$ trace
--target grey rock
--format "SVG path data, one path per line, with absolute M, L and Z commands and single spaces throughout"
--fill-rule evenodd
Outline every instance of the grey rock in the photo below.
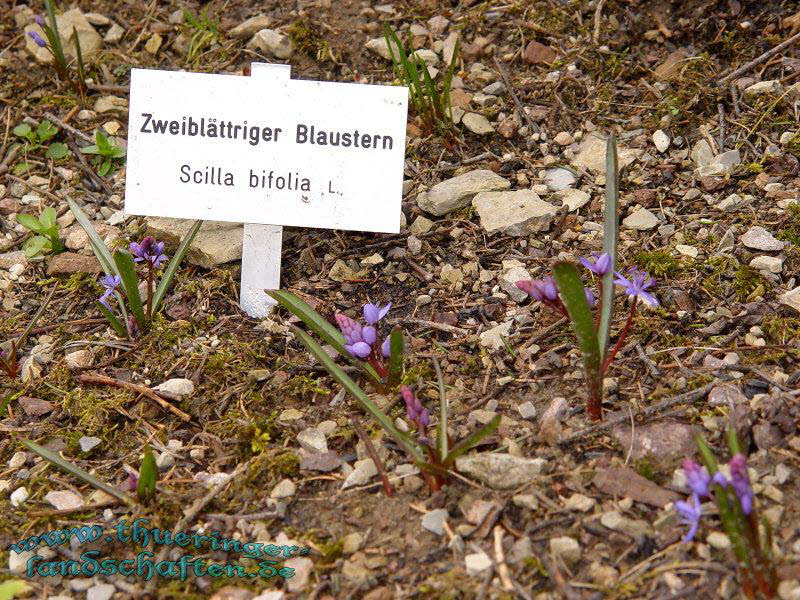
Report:
M 783 92 L 783 86 L 779 80 L 769 80 L 767 81 L 762 81 L 751 85 L 744 89 L 744 95 L 752 97 L 760 96 L 766 94 L 779 94 Z
M 655 215 L 646 208 L 641 207 L 628 216 L 623 221 L 623 226 L 628 229 L 643 231 L 650 230 L 656 227 L 660 221 Z
M 508 321 L 482 332 L 479 336 L 480 344 L 493 350 L 498 350 L 504 347 L 503 338 L 507 338 L 514 321 Z
M 312 560 L 306 557 L 295 557 L 285 561 L 284 566 L 294 569 L 294 575 L 288 579 L 286 585 L 289 592 L 295 592 L 300 591 L 307 587 L 314 564 Z
M 110 600 L 116 591 L 116 587 L 111 584 L 99 584 L 88 589 L 86 597 L 87 600 Z
M 373 38 L 366 42 L 365 47 L 375 54 L 387 60 L 391 60 L 390 50 L 385 37 L 381 36 L 382 37 Z M 395 59 L 399 59 L 399 52 L 396 43 L 392 40 L 392 47 L 391 51 L 394 55 Z
M 653 535 L 652 527 L 645 520 L 636 520 L 625 517 L 617 511 L 611 511 L 603 514 L 600 519 L 602 525 L 612 530 L 626 534 L 633 538 L 639 538 L 646 535 Z
M 377 474 L 377 469 L 372 459 L 369 458 L 356 461 L 353 471 L 349 474 L 342 485 L 341 489 L 347 489 L 351 487 L 360 486 L 365 484 L 373 477 Z
M 297 440 L 301 447 L 306 450 L 313 453 L 324 453 L 328 452 L 327 440 L 324 434 L 316 428 L 308 428 L 297 434 Z
M 417 195 L 417 204 L 423 211 L 437 216 L 441 216 L 469 205 L 472 200 L 478 193 L 483 192 L 507 190 L 511 185 L 507 180 L 491 171 L 487 170 L 475 170 L 439 183 L 426 192 Z
M 229 37 L 236 39 L 248 39 L 258 32 L 267 28 L 271 25 L 271 18 L 265 15 L 259 15 L 250 18 L 235 27 L 228 32 Z
M 716 386 L 709 391 L 708 400 L 709 405 L 713 407 L 722 406 L 734 406 L 748 401 L 745 395 L 736 386 L 729 384 L 722 384 Z
M 582 552 L 579 542 L 574 538 L 567 536 L 561 536 L 549 539 L 549 547 L 552 554 L 561 558 L 568 564 L 575 564 L 580 560 Z
M 464 114 L 461 120 L 462 124 L 471 132 L 480 135 L 485 135 L 493 133 L 494 129 L 486 117 L 481 114 L 468 112 Z
M 101 441 L 99 438 L 91 436 L 82 436 L 78 441 L 80 448 L 82 452 L 88 452 L 101 443 Z
M 782 272 L 783 268 L 783 259 L 781 258 L 769 256 L 758 256 L 753 258 L 749 264 L 750 267 L 759 270 L 765 270 L 777 274 Z
M 283 479 L 273 488 L 269 496 L 274 499 L 282 499 L 292 497 L 296 492 L 296 485 L 289 479 Z
M 409 58 L 418 58 L 428 66 L 436 66 L 439 62 L 439 58 L 437 54 L 433 51 L 428 49 L 423 48 L 416 51 L 411 54 Z
M 73 32 L 77 32 L 83 60 L 88 61 L 102 46 L 103 40 L 81 11 L 77 7 L 56 16 L 56 21 L 62 48 L 65 56 L 69 60 L 76 59 L 76 46 L 71 40 Z M 52 64 L 54 59 L 48 48 L 40 48 L 27 33 L 36 31 L 43 39 L 47 39 L 42 29 L 36 24 L 31 24 L 25 27 L 25 42 L 26 48 L 40 64 Z
M 518 406 L 517 409 L 522 418 L 527 419 L 534 419 L 537 413 L 535 406 L 529 401 L 526 401 Z
M 58 510 L 66 510 L 79 508 L 85 504 L 82 497 L 74 492 L 69 490 L 62 490 L 58 491 L 50 491 L 45 496 L 45 500 L 55 507 Z
M 275 30 L 269 29 L 262 29 L 256 33 L 247 45 L 248 48 L 260 51 L 280 59 L 286 60 L 291 57 L 293 50 L 293 45 L 291 39 L 287 36 Z
M 23 551 L 19 553 L 13 551 L 9 552 L 9 557 L 8 568 L 11 573 L 14 574 L 20 575 L 26 572 L 27 566 L 30 559 L 37 555 L 37 550 L 31 551 Z
M 534 459 L 518 457 L 502 453 L 480 454 L 459 457 L 456 461 L 456 466 L 460 472 L 477 479 L 494 489 L 512 489 L 530 481 L 534 477 L 542 473 L 546 464 L 546 460 L 538 458 Z
M 565 190 L 574 186 L 578 179 L 572 171 L 568 169 L 560 167 L 547 169 L 544 179 L 544 182 L 551 191 L 558 191 Z
M 189 396 L 193 394 L 195 385 L 191 380 L 184 378 L 172 378 L 160 384 L 154 388 L 155 391 L 167 393 L 176 396 Z
M 631 460 L 638 460 L 645 457 L 650 457 L 657 461 L 670 461 L 680 457 L 691 456 L 695 449 L 694 438 L 697 432 L 697 427 L 671 420 L 666 420 L 652 424 L 636 426 L 632 435 L 630 425 L 620 425 L 612 429 L 611 435 L 618 444 L 630 452 Z
M 717 247 L 717 252 L 722 253 L 731 251 L 735 246 L 735 238 L 732 230 L 728 229 L 723 235 Z
M 501 232 L 513 236 L 526 236 L 532 233 L 546 231 L 550 228 L 553 216 L 559 211 L 556 207 L 544 201 L 534 192 L 530 190 L 519 190 L 515 191 L 491 192 L 482 192 L 476 195 L 472 202 L 480 218 L 482 227 L 489 233 Z
M 516 281 L 532 279 L 530 274 L 523 266 L 513 266 L 502 273 L 498 282 L 501 288 L 513 298 L 517 302 L 521 302 L 527 298 L 527 294 L 516 285 Z
M 606 154 L 607 138 L 598 132 L 592 132 L 583 139 L 580 145 L 580 149 L 573 160 L 571 164 L 577 168 L 582 168 L 599 173 L 605 173 L 606 167 Z M 619 167 L 623 168 L 631 164 L 641 153 L 641 151 L 629 149 L 619 143 L 618 148 L 618 157 Z
M 492 560 L 486 553 L 482 552 L 478 552 L 465 555 L 465 568 L 469 576 L 476 576 L 480 575 L 492 567 Z
M 800 314 L 800 287 L 793 288 L 794 289 L 783 294 L 779 297 L 779 301 L 781 304 L 793 309 Z
M 670 145 L 670 138 L 664 131 L 659 129 L 654 133 L 652 137 L 654 144 L 659 152 L 663 153 L 667 151 Z
M 125 32 L 124 28 L 117 23 L 113 23 L 106 33 L 104 37 L 104 42 L 110 44 L 119 42 L 122 38 Z
M 482 91 L 485 94 L 498 96 L 504 94 L 506 91 L 506 87 L 503 82 L 497 81 L 484 87 Z
M 187 257 L 190 263 L 206 268 L 212 268 L 218 265 L 233 261 L 240 260 L 242 256 L 243 224 L 209 221 L 205 221 L 201 227 L 190 247 Z M 180 241 L 188 232 L 194 222 L 189 220 L 162 218 L 147 218 L 147 233 L 167 243 L 169 247 L 175 248 L 179 245 Z
M 696 143 L 692 149 L 691 154 L 692 160 L 697 168 L 704 167 L 710 165 L 714 158 L 714 154 L 712 149 L 708 142 L 704 139 L 702 139 Z
M 421 518 L 422 527 L 427 530 L 439 536 L 444 535 L 444 525 L 449 515 L 447 509 L 437 509 L 428 512 Z
M 742 242 L 747 248 L 765 251 L 779 251 L 783 249 L 785 245 L 782 241 L 778 240 L 768 231 L 762 227 L 758 226 L 753 226 L 740 238 Z
M 9 269 L 15 265 L 24 265 L 26 268 L 29 262 L 23 251 L 19 250 L 0 254 L 0 269 Z

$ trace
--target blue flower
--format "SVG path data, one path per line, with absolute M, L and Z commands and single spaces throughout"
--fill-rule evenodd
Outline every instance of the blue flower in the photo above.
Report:
M 342 314 L 337 314 L 335 317 L 345 339 L 344 347 L 351 355 L 363 359 L 369 357 L 372 351 L 371 343 L 374 343 L 376 335 L 374 328 L 370 327 L 362 327 L 362 325 L 354 320 Z M 369 338 L 373 341 L 370 343 L 366 342 Z M 365 338 L 365 330 L 367 330 L 367 334 Z
M 681 523 L 690 527 L 683 540 L 684 543 L 691 541 L 697 532 L 702 515 L 702 511 L 699 498 L 696 494 L 692 494 L 688 502 L 678 501 L 674 504 L 680 518 Z
M 691 492 L 699 497 L 709 496 L 709 486 L 711 479 L 706 469 L 690 459 L 686 459 L 683 463 L 683 470 L 686 476 L 688 486 Z
M 736 454 L 729 462 L 731 474 L 731 485 L 739 501 L 744 514 L 748 515 L 752 512 L 754 503 L 754 496 L 747 471 L 746 460 L 742 454 Z
M 630 279 L 615 271 L 616 278 L 613 283 L 623 286 L 628 296 L 641 298 L 645 302 L 651 306 L 655 307 L 659 305 L 658 300 L 646 290 L 655 285 L 656 281 L 645 272 L 633 268 L 628 271 Z
M 140 262 L 147 261 L 155 268 L 159 268 L 162 262 L 168 259 L 164 253 L 164 242 L 157 242 L 152 236 L 146 236 L 139 244 L 132 242 L 129 247 L 132 254 L 136 257 L 134 262 Z
M 31 31 L 27 33 L 31 39 L 41 48 L 45 48 L 47 45 L 46 41 L 35 31 Z
M 592 272 L 601 277 L 609 273 L 612 268 L 612 263 L 610 255 L 606 252 L 601 253 L 603 254 L 591 253 L 595 260 L 593 263 L 588 259 L 584 258 L 580 258 L 579 261 L 582 265 Z
M 382 307 L 376 304 L 368 303 L 363 306 L 363 312 L 365 320 L 369 325 L 376 325 L 380 319 L 382 319 L 387 314 L 391 307 L 391 302 Z
M 104 292 L 98 301 L 111 311 L 111 307 L 108 302 L 108 298 L 114 293 L 116 289 L 121 283 L 121 279 L 119 276 L 107 275 L 99 279 L 99 282 L 103 288 L 105 288 Z

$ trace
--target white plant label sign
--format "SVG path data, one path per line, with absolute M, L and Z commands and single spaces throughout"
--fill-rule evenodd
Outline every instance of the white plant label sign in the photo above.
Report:
M 131 72 L 125 212 L 138 215 L 394 233 L 399 232 L 407 107 L 407 88 L 399 87 L 236 76 L 135 69 Z

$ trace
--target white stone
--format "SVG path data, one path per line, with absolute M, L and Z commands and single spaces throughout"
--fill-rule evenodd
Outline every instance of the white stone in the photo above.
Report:
M 485 135 L 493 133 L 494 129 L 493 127 L 486 117 L 478 113 L 466 112 L 461 119 L 462 124 L 470 131 L 478 135 Z
M 26 572 L 28 561 L 32 558 L 37 555 L 37 552 L 41 553 L 41 549 L 30 551 L 24 551 L 19 553 L 12 551 L 9 552 L 9 571 L 13 574 L 21 575 Z
M 765 251 L 779 251 L 783 249 L 785 245 L 782 241 L 778 240 L 768 231 L 764 228 L 759 226 L 753 226 L 740 238 L 742 242 L 747 248 Z
M 372 52 L 382 57 L 387 60 L 391 60 L 390 50 L 385 37 L 381 36 L 382 37 L 373 38 L 366 42 L 365 47 Z M 399 52 L 396 43 L 392 40 L 392 50 L 395 60 L 399 60 Z
M 27 454 L 23 451 L 19 451 L 13 454 L 8 463 L 8 469 L 17 469 L 23 466 L 27 459 Z
M 364 485 L 378 473 L 377 469 L 372 459 L 368 458 L 367 459 L 359 460 L 355 462 L 353 470 L 347 477 L 343 484 L 341 489 L 347 489 L 353 487 Z
M 29 495 L 28 490 L 24 487 L 20 487 L 10 494 L 10 501 L 13 507 L 17 507 L 24 503 L 28 499 Z
M 571 212 L 578 210 L 589 202 L 591 198 L 590 194 L 584 191 L 576 189 L 569 188 L 554 193 L 553 198 L 561 201 L 563 206 L 567 206 L 568 210 Z
M 99 438 L 92 436 L 82 436 L 78 441 L 80 448 L 82 452 L 89 452 L 94 448 L 102 442 Z
M 728 550 L 731 546 L 731 542 L 727 535 L 721 532 L 717 531 L 713 531 L 707 536 L 706 541 L 713 547 L 717 549 L 724 550 Z
M 749 264 L 750 267 L 759 270 L 765 270 L 777 274 L 782 272 L 783 268 L 783 259 L 781 258 L 769 256 L 758 256 L 753 258 Z
M 246 20 L 229 31 L 228 36 L 235 39 L 247 39 L 251 37 L 259 31 L 269 27 L 271 23 L 271 18 L 265 15 L 257 15 Z
M 483 552 L 478 553 L 467 554 L 465 557 L 465 567 L 468 575 L 477 576 L 492 567 L 492 560 L 487 554 Z
M 98 584 L 88 589 L 86 597 L 87 600 L 110 600 L 116 591 L 116 587 L 111 584 Z
M 535 406 L 529 401 L 526 401 L 518 406 L 517 409 L 522 418 L 527 419 L 534 419 L 537 413 Z
M 63 51 L 68 61 L 76 59 L 76 46 L 71 39 L 73 32 L 77 32 L 83 60 L 88 61 L 102 46 L 103 40 L 79 8 L 74 8 L 56 16 L 57 28 Z M 39 62 L 43 64 L 52 64 L 54 60 L 53 56 L 48 49 L 39 47 L 27 33 L 36 32 L 46 41 L 46 36 L 38 24 L 33 23 L 25 27 L 25 42 L 26 48 L 35 58 Z
M 550 227 L 553 216 L 559 211 L 556 207 L 544 201 L 534 192 L 530 190 L 482 192 L 476 195 L 472 201 L 484 229 L 489 233 L 501 232 L 507 235 L 518 236 L 526 236 L 532 233 L 547 231 Z
M 544 182 L 551 191 L 558 191 L 565 190 L 572 187 L 577 181 L 577 177 L 571 170 L 561 167 L 556 167 L 558 168 L 547 169 L 544 178 Z
M 507 338 L 514 321 L 508 321 L 482 332 L 479 336 L 480 344 L 493 350 L 498 350 L 504 347 L 502 338 Z
M 73 370 L 89 366 L 91 363 L 92 356 L 91 351 L 87 349 L 83 349 L 72 352 L 65 355 L 65 364 L 69 370 Z
M 562 131 L 557 134 L 553 139 L 555 143 L 561 146 L 568 146 L 574 143 L 574 139 L 572 135 L 568 132 Z
M 315 453 L 323 453 L 328 452 L 327 440 L 324 434 L 316 428 L 308 428 L 297 434 L 297 440 L 301 447 L 310 452 Z
M 623 221 L 623 226 L 628 229 L 644 231 L 653 229 L 660 223 L 659 219 L 651 212 L 645 208 L 641 207 L 628 216 Z
M 248 48 L 266 53 L 279 59 L 285 60 L 291 57 L 293 50 L 292 42 L 290 38 L 275 30 L 269 29 L 262 29 L 256 33 L 247 45 Z
M 447 509 L 436 509 L 426 513 L 421 520 L 422 527 L 427 530 L 439 536 L 444 535 L 444 525 L 449 515 Z
M 286 584 L 289 592 L 295 592 L 303 590 L 307 586 L 313 567 L 313 561 L 306 557 L 294 557 L 284 562 L 284 566 L 294 569 L 294 576 L 287 579 Z
M 582 552 L 580 545 L 576 539 L 568 536 L 562 536 L 549 539 L 549 545 L 551 553 L 562 558 L 567 564 L 575 564 L 580 560 Z
M 699 254 L 698 248 L 689 245 L 677 244 L 674 248 L 681 254 L 693 258 L 697 258 Z
M 289 479 L 282 479 L 273 489 L 270 494 L 270 497 L 276 499 L 281 499 L 293 496 L 296 492 L 296 485 Z
M 702 139 L 696 143 L 692 149 L 691 153 L 691 157 L 697 169 L 698 168 L 710 165 L 713 160 L 714 156 L 712 148 L 705 139 Z
M 504 178 L 488 170 L 475 170 L 444 181 L 417 196 L 417 204 L 423 211 L 437 216 L 441 216 L 469 205 L 473 198 L 480 192 L 500 191 L 509 189 L 510 183 Z
M 184 378 L 173 378 L 164 382 L 153 388 L 155 391 L 162 392 L 177 396 L 189 396 L 193 394 L 194 390 L 194 384 L 191 380 Z
M 411 54 L 409 58 L 417 58 L 429 66 L 436 66 L 439 62 L 439 58 L 437 54 L 433 51 L 428 49 L 423 49 L 418 50 Z
M 783 294 L 779 298 L 779 302 L 784 305 L 795 310 L 800 314 L 800 286 L 793 289 Z
M 600 173 L 605 173 L 606 169 L 606 160 L 607 138 L 599 132 L 592 132 L 582 140 L 579 151 L 573 160 L 572 165 L 577 168 L 581 168 Z M 618 157 L 619 167 L 623 168 L 631 164 L 641 153 L 641 151 L 629 149 L 623 145 L 618 143 Z
M 744 95 L 753 97 L 768 94 L 780 94 L 783 90 L 782 84 L 777 80 L 768 80 L 766 81 L 762 81 L 751 85 L 744 89 Z
M 69 490 L 63 490 L 61 491 L 51 491 L 46 494 L 44 498 L 58 510 L 66 510 L 79 508 L 85 504 L 82 497 L 74 492 Z
M 664 131 L 659 129 L 653 134 L 652 138 L 655 146 L 657 150 L 661 153 L 663 153 L 667 151 L 670 145 L 670 138 Z
M 496 453 L 490 454 L 486 453 L 459 457 L 456 461 L 456 465 L 459 471 L 465 475 L 473 477 L 494 489 L 512 489 L 528 482 L 537 475 L 541 474 L 545 467 L 546 461 L 540 458 L 524 458 L 502 453 Z
M 579 493 L 574 493 L 565 502 L 565 507 L 569 510 L 584 512 L 587 512 L 593 508 L 596 504 L 596 500 L 594 499 Z
M 498 282 L 501 288 L 513 298 L 516 302 L 520 302 L 524 300 L 528 297 L 527 293 L 516 286 L 516 282 L 522 280 L 527 280 L 531 279 L 531 275 L 524 267 L 518 266 L 514 266 L 504 271 L 501 275 Z

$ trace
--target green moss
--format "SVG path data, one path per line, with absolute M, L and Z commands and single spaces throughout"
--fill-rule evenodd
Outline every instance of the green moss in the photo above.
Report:
M 762 285 L 764 292 L 771 287 L 770 283 L 754 269 L 746 265 L 740 265 L 734 277 L 733 289 L 736 300 L 740 302 L 744 302 Z
M 782 317 L 775 314 L 765 315 L 765 316 L 760 326 L 768 338 L 771 344 L 785 344 L 792 340 L 800 339 L 800 318 L 792 317 Z
M 306 375 L 295 375 L 279 388 L 280 392 L 292 397 L 303 398 L 316 394 L 329 395 L 330 391 L 321 385 L 322 378 L 316 378 Z
M 787 215 L 787 220 L 782 229 L 778 230 L 777 238 L 800 247 L 800 204 L 796 203 L 788 204 L 786 211 Z
M 311 57 L 316 57 L 322 46 L 323 36 L 320 28 L 309 19 L 301 19 L 296 21 L 287 28 L 287 33 L 292 41 L 295 49 Z
M 659 250 L 650 252 L 638 252 L 633 257 L 633 263 L 654 277 L 659 278 L 669 277 L 673 278 L 678 276 L 684 271 L 685 267 L 681 261 L 673 256 L 670 251 Z

